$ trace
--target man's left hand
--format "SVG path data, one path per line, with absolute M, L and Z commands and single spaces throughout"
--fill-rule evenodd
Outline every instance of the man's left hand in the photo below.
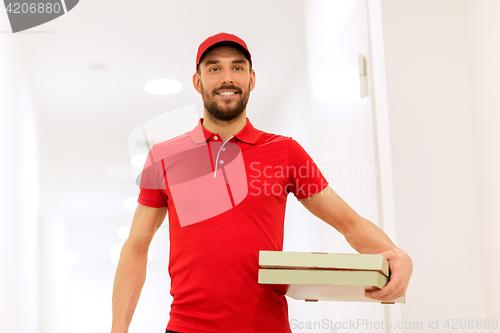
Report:
M 413 268 L 413 264 L 411 259 L 406 253 L 401 250 L 396 248 L 396 249 L 380 253 L 387 259 L 391 273 L 389 282 L 380 290 L 373 291 L 367 290 L 364 296 L 385 302 L 394 300 L 405 295 L 409 283 Z

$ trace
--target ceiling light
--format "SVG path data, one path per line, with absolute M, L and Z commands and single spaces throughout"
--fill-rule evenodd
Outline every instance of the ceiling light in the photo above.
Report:
M 130 232 L 131 226 L 129 225 L 125 225 L 127 226 L 123 226 L 118 229 L 118 234 L 121 239 L 126 240 L 127 240 L 128 237 Z
M 123 202 L 123 206 L 125 210 L 133 212 L 136 210 L 137 206 L 137 197 L 132 197 L 125 199 Z
M 110 249 L 109 254 L 110 258 L 113 263 L 113 264 L 117 265 L 119 260 L 121 251 L 123 244 L 124 243 L 116 243 L 118 244 L 114 244 Z
M 181 82 L 177 80 L 171 79 L 159 79 L 155 80 L 151 80 L 145 84 L 145 90 L 152 94 L 165 95 L 178 93 L 182 90 L 183 86 Z

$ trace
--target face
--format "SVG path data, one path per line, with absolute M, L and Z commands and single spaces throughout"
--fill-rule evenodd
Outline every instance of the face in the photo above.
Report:
M 254 90 L 255 80 L 255 74 L 253 70 L 250 70 L 250 64 L 242 52 L 235 48 L 226 46 L 213 49 L 204 56 L 199 66 L 199 71 L 193 75 L 193 83 L 197 91 L 201 94 L 206 112 L 215 119 L 221 121 L 230 121 L 236 119 L 244 113 L 249 97 L 250 91 Z

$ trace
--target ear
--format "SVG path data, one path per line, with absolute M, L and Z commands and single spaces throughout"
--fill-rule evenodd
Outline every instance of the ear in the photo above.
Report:
M 255 85 L 256 78 L 255 76 L 255 72 L 253 69 L 250 76 L 250 91 L 252 91 L 254 89 Z
M 200 76 L 196 71 L 193 75 L 193 85 L 196 91 L 201 94 L 201 80 Z

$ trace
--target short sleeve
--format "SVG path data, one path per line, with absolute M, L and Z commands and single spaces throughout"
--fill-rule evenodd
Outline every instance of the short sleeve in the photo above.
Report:
M 298 200 L 307 198 L 323 190 L 328 184 L 326 179 L 310 156 L 294 139 L 290 138 L 289 142 L 288 163 L 289 191 L 293 193 Z
M 151 207 L 158 208 L 167 206 L 166 186 L 164 161 L 156 152 L 155 146 L 153 146 L 148 155 L 147 160 L 141 174 L 140 187 L 140 191 L 138 201 L 139 204 Z

